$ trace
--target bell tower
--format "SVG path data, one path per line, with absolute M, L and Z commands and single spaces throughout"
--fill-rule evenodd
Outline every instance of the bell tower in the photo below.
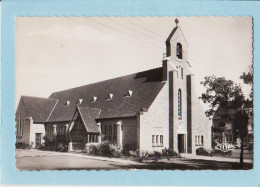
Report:
M 165 43 L 166 43 L 166 57 L 171 57 L 174 59 L 186 61 L 187 59 L 187 51 L 188 45 L 183 33 L 180 27 L 178 26 L 179 22 L 177 18 L 175 20 L 176 25 L 169 35 Z
M 177 68 L 181 69 L 180 72 L 180 75 L 182 75 L 184 65 L 185 67 L 187 63 L 187 53 L 188 45 L 181 29 L 178 25 L 179 23 L 178 19 L 176 17 L 175 22 L 176 26 L 173 29 L 169 35 L 165 43 L 166 45 L 166 54 L 164 55 L 163 64 L 163 80 L 166 81 L 168 80 L 168 72 L 171 71 L 175 71 L 179 72 Z

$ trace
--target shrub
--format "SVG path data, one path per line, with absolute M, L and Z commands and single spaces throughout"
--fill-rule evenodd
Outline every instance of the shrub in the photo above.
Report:
M 121 157 L 122 155 L 121 150 L 116 147 L 112 145 L 107 142 L 103 142 L 105 143 L 102 143 L 98 145 L 92 145 L 88 146 L 86 152 L 88 153 L 86 154 L 92 155 L 108 157 Z
M 162 156 L 175 156 L 175 157 L 179 155 L 179 154 L 171 149 L 164 148 L 162 151 Z
M 87 154 L 94 155 L 101 155 L 100 151 L 99 146 L 95 145 L 90 145 L 88 146 L 86 152 L 87 150 Z
M 122 154 L 125 156 L 133 156 L 130 154 L 134 152 L 133 151 L 137 150 L 136 149 L 134 145 L 135 144 L 125 144 L 123 147 Z
M 64 152 L 68 150 L 68 145 L 69 141 L 67 137 L 64 135 L 57 135 L 48 134 L 42 138 L 46 141 L 45 142 L 44 146 L 40 147 L 40 149 L 45 150 L 53 151 L 57 151 Z
M 202 155 L 207 156 L 211 155 L 211 152 L 207 150 L 203 147 L 200 147 L 196 149 L 196 154 L 198 155 Z
M 121 150 L 116 148 L 117 149 L 112 148 L 112 155 L 110 156 L 114 157 L 119 158 L 123 156 L 122 151 Z
M 162 153 L 157 151 L 154 151 L 153 156 L 156 157 L 161 157 L 162 155 Z
M 29 148 L 29 144 L 21 143 L 22 142 L 19 142 L 15 143 L 16 150 L 17 149 L 28 149 Z
M 197 149 L 196 148 L 196 153 L 197 155 L 212 156 L 231 156 L 232 154 L 232 150 L 224 151 L 220 149 L 215 149 L 211 151 L 204 149 L 206 148 L 201 147 Z
M 101 143 L 99 146 L 99 151 L 100 149 L 101 156 L 111 157 L 112 155 L 113 149 L 112 151 L 111 147 L 109 143 Z

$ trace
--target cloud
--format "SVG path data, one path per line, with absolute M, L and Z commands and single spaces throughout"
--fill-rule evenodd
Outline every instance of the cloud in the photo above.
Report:
M 57 24 L 55 24 L 50 27 L 45 29 L 32 31 L 26 34 L 27 37 L 33 36 L 37 36 L 41 37 L 42 36 L 60 38 L 75 40 L 81 40 L 95 42 L 109 42 L 114 41 L 119 39 L 107 33 L 106 33 L 84 25 L 72 27 L 67 27 L 63 25 Z

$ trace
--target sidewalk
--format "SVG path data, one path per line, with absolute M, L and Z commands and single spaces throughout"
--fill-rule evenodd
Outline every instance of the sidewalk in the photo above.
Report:
M 120 163 L 131 164 L 143 164 L 135 161 L 129 160 L 128 160 L 121 158 L 113 158 L 97 156 L 93 156 L 87 155 L 83 153 L 75 152 L 69 152 L 71 153 L 65 152 L 64 152 L 44 151 L 32 149 L 27 149 L 29 150 L 16 150 L 16 157 L 28 157 L 35 156 L 33 157 L 46 156 L 57 155 L 66 156 L 70 156 L 82 158 L 91 159 L 95 160 L 108 161 Z M 181 154 L 181 157 L 185 159 L 201 160 L 205 160 L 221 162 L 232 162 L 239 163 L 240 161 L 241 160 L 234 158 L 220 157 L 212 156 L 214 157 L 206 156 L 191 154 Z M 244 159 L 244 163 L 253 163 L 253 160 L 248 159 Z
M 218 156 L 220 157 L 215 156 L 209 157 L 211 156 L 206 156 L 191 154 L 181 154 L 181 158 L 182 157 L 189 159 L 204 160 L 218 161 L 221 162 L 235 162 L 239 163 L 240 161 L 239 159 L 233 158 L 224 157 Z M 253 160 L 249 159 L 244 159 L 244 163 L 253 163 Z

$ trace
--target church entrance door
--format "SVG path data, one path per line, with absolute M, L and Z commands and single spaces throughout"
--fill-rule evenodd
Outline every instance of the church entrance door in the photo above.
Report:
M 178 134 L 178 149 L 179 153 L 186 153 L 186 135 L 184 134 Z

